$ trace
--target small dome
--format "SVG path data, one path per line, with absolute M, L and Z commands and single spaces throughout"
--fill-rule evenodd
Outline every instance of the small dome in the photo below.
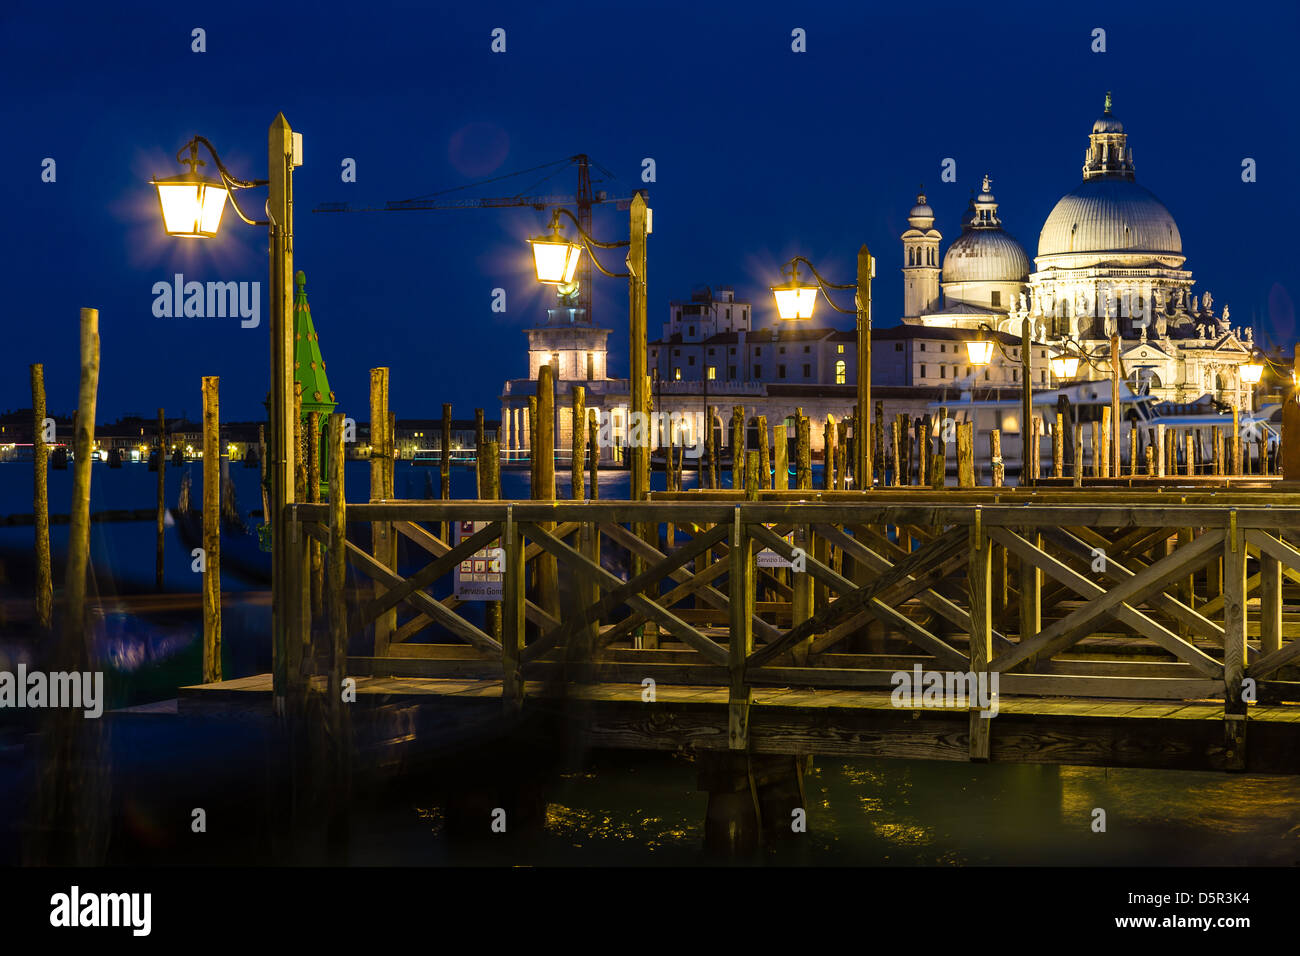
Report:
M 965 231 L 950 246 L 943 259 L 942 274 L 945 283 L 956 282 L 998 281 L 1023 282 L 1031 270 L 1027 255 L 1017 241 L 1001 229 L 973 228 Z
M 1175 221 L 1165 206 L 1150 191 L 1130 180 L 1107 178 L 1086 180 L 1058 202 L 1043 225 L 1038 247 L 1038 257 L 1064 254 L 1125 252 L 1181 255 L 1181 237 Z
M 912 208 L 908 214 L 909 218 L 928 218 L 933 219 L 935 214 L 932 207 L 926 203 L 924 194 L 918 197 L 918 203 Z
M 1124 127 L 1121 121 L 1108 113 L 1106 113 L 1095 121 L 1092 128 L 1092 133 L 1120 133 L 1124 132 Z

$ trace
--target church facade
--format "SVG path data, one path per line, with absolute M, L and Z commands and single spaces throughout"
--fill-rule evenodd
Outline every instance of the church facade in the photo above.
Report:
M 903 234 L 904 324 L 977 330 L 984 326 L 1019 337 L 1024 319 L 1030 319 L 1033 339 L 1055 350 L 1078 350 L 1091 356 L 1094 364 L 1081 363 L 1079 378 L 1104 379 L 1111 373 L 1111 334 L 1120 335 L 1119 363 L 1131 387 L 1165 402 L 1193 403 L 1204 397 L 1251 410 L 1253 390 L 1241 380 L 1240 367 L 1252 358 L 1253 330 L 1232 328 L 1227 305 L 1216 312 L 1212 294 L 1196 295 L 1175 219 L 1154 194 L 1136 182 L 1132 148 L 1107 94 L 1104 113 L 1093 123 L 1079 185 L 1058 201 L 1041 229 L 1033 265 L 1019 243 L 1004 229 L 988 175 L 970 204 L 959 235 L 941 258 L 934 211 L 922 193 L 909 214 L 909 227 Z

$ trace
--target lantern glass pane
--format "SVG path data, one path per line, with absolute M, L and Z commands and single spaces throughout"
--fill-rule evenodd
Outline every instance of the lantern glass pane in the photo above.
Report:
M 530 240 L 533 251 L 537 278 L 541 283 L 556 284 L 570 281 L 576 269 L 580 248 L 566 242 L 560 241 Z
M 223 185 L 207 184 L 202 187 L 202 212 L 199 227 L 199 232 L 206 236 L 215 236 L 219 230 L 222 216 L 226 203 L 228 191 Z
M 975 340 L 966 342 L 969 358 L 972 365 L 982 367 L 990 364 L 994 343 L 990 341 Z
M 162 209 L 165 230 L 169 235 L 196 236 L 201 210 L 201 194 L 202 184 L 191 182 L 156 183 Z
M 1253 363 L 1249 363 L 1242 366 L 1240 371 L 1242 382 L 1248 385 L 1254 385 L 1259 383 L 1262 379 L 1263 367 L 1261 364 Z
M 808 319 L 813 316 L 818 290 L 816 286 L 804 287 L 774 287 L 773 292 L 776 300 L 778 313 L 781 319 Z

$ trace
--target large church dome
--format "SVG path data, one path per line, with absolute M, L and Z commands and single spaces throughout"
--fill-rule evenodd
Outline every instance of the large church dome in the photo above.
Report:
M 1093 178 L 1085 181 L 1077 188 L 1060 199 L 1048 217 L 1041 232 L 1037 253 L 1039 257 L 1062 254 L 1122 252 L 1129 253 L 1181 254 L 1181 237 L 1175 221 L 1165 206 L 1148 190 L 1129 179 L 1113 178 Z

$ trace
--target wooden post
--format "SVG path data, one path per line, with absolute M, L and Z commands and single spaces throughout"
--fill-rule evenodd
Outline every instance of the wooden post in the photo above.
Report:
M 482 470 L 482 485 L 479 496 L 484 500 L 499 501 L 501 492 L 500 467 L 500 445 L 498 441 L 485 441 L 480 459 Z M 499 641 L 502 633 L 502 603 L 498 601 L 487 601 L 485 609 L 485 623 L 489 634 Z
M 1064 477 L 1064 415 L 1058 411 L 1055 418 L 1055 424 L 1052 431 L 1053 445 L 1053 457 L 1054 477 L 1059 478 Z
M 318 503 L 320 499 L 321 473 L 321 424 L 319 411 L 312 411 L 308 417 L 307 442 L 307 487 L 306 502 Z M 324 581 L 324 555 L 319 541 L 311 539 L 309 547 L 310 562 L 311 612 L 316 619 L 322 615 Z
M 1102 410 L 1101 442 L 1098 448 L 1099 464 L 1098 474 L 1103 477 L 1111 476 L 1115 473 L 1111 470 L 1110 459 L 1110 454 L 1113 443 L 1111 439 L 1114 423 L 1110 406 L 1104 406 Z
M 1246 563 L 1247 553 L 1243 530 L 1236 520 L 1236 512 L 1231 512 L 1223 553 L 1224 569 L 1224 669 L 1226 764 L 1228 769 L 1240 770 L 1245 768 L 1246 701 L 1243 696 L 1243 685 L 1247 651 Z
M 992 587 L 991 542 L 977 524 L 970 531 L 970 556 L 968 578 L 971 624 L 969 651 L 971 673 L 977 677 L 988 674 L 990 662 L 993 658 L 991 601 Z M 978 707 L 969 707 L 969 756 L 972 761 L 988 761 L 990 754 L 990 719 L 982 717 Z
M 957 438 L 957 448 L 958 488 L 975 488 L 974 459 L 974 423 L 969 421 L 958 423 Z
M 732 479 L 732 488 L 738 490 L 743 489 L 743 474 L 746 444 L 744 410 L 744 406 L 733 406 L 732 421 L 732 456 L 733 460 Z
M 1030 419 L 1030 454 L 1029 467 L 1033 482 L 1037 482 L 1041 476 L 1041 433 L 1043 420 L 1035 415 Z M 1022 471 L 1024 466 L 1022 462 Z
M 707 473 L 707 488 L 717 489 L 717 452 L 715 441 L 714 421 L 715 413 L 713 406 L 706 406 L 705 439 L 705 450 Z M 705 483 L 702 479 L 701 486 L 705 488 Z
M 1004 465 L 1002 455 L 999 429 L 993 429 L 990 433 L 990 448 L 992 481 L 993 487 L 1002 487 L 1004 483 Z
M 1195 475 L 1195 452 L 1193 430 L 1189 428 L 1184 436 L 1185 448 L 1185 474 L 1190 477 Z
M 875 401 L 874 406 L 874 427 L 871 433 L 872 437 L 872 474 L 883 473 L 884 460 L 884 452 L 883 401 Z M 884 486 L 883 474 L 881 474 L 881 485 Z
M 757 418 L 757 427 L 759 443 L 758 453 L 759 457 L 759 487 L 764 489 L 772 487 L 772 474 L 770 466 L 770 440 L 766 416 L 760 414 Z
M 855 459 L 853 480 L 857 489 L 870 490 L 874 483 L 871 458 L 870 413 L 872 369 L 872 319 L 871 280 L 875 271 L 875 262 L 864 243 L 859 249 L 857 261 L 856 332 L 856 400 L 854 422 Z
M 391 442 L 388 433 L 389 418 L 388 401 L 390 371 L 386 366 L 370 369 L 370 442 L 371 448 L 369 474 L 371 502 L 382 500 L 387 494 L 387 473 L 386 458 L 391 452 Z M 391 523 L 375 521 L 371 523 L 372 552 L 376 560 L 391 568 L 395 565 L 395 540 Z M 396 628 L 396 608 L 378 616 L 374 624 L 374 653 L 377 658 L 387 656 L 391 638 Z M 374 598 L 379 598 L 388 590 L 377 581 L 372 584 Z M 442 541 L 447 541 L 447 531 L 445 522 L 441 532 Z
M 532 496 L 534 500 L 556 500 L 554 444 L 554 369 L 549 365 L 542 365 L 539 370 L 537 385 L 538 399 L 536 447 L 538 483 Z M 558 568 L 556 556 L 544 552 L 534 559 L 537 563 L 538 603 L 552 616 L 559 617 Z M 541 524 L 542 531 L 551 532 L 555 526 L 552 521 Z M 633 462 L 641 460 L 634 457 Z
M 1156 433 L 1155 442 L 1155 453 L 1154 457 L 1156 465 L 1156 473 L 1157 477 L 1165 477 L 1166 455 L 1165 447 L 1166 443 L 1166 426 L 1162 424 L 1157 424 L 1155 429 Z
M 1145 450 L 1146 458 L 1146 475 L 1153 478 L 1156 474 L 1156 462 L 1154 445 L 1148 445 Z
M 533 490 L 538 486 L 538 455 L 536 450 L 537 436 L 538 399 L 535 394 L 528 396 L 527 418 L 528 443 L 530 470 L 530 496 L 535 496 Z
M 589 470 L 590 497 L 593 502 L 599 499 L 599 492 L 598 475 L 600 452 L 599 443 L 599 427 L 598 416 L 595 409 L 591 409 L 591 419 L 588 426 L 589 438 L 589 444 L 591 451 Z
M 929 459 L 932 443 L 930 428 L 930 417 L 927 413 L 923 418 L 918 418 L 916 424 L 916 435 L 915 442 L 917 453 L 917 486 L 925 486 L 927 482 Z
M 222 680 L 222 663 L 220 549 L 220 475 L 221 449 L 219 427 L 219 378 L 211 376 L 202 378 L 204 460 L 203 465 L 203 533 L 205 569 L 203 579 L 203 684 Z
M 1104 449 L 1102 445 L 1100 423 L 1093 420 L 1091 429 L 1092 476 L 1101 477 L 1105 476 L 1104 463 Z M 1103 415 L 1109 408 L 1103 407 Z
M 1138 473 L 1138 433 L 1137 422 L 1131 424 L 1129 435 L 1130 475 L 1135 477 Z
M 824 464 L 822 489 L 827 490 L 832 490 L 836 487 L 835 482 L 835 460 L 834 449 L 837 436 L 833 416 L 828 414 L 823 431 L 823 456 Z
M 651 215 L 643 192 L 638 191 L 631 200 L 629 217 L 630 243 L 626 260 L 629 277 L 629 344 L 630 352 L 629 385 L 633 413 L 641 413 L 643 423 L 647 422 L 650 400 L 649 379 L 646 372 L 647 332 L 647 244 Z M 649 491 L 649 442 L 645 441 L 631 448 L 631 479 L 633 500 L 644 500 Z
M 340 728 L 342 721 L 342 681 L 345 675 L 348 644 L 346 598 L 346 513 L 344 475 L 345 453 L 343 435 L 345 416 L 337 412 L 330 415 L 328 425 L 329 501 L 329 536 L 328 575 L 326 584 L 329 634 L 328 706 L 334 728 Z
M 74 434 L 74 466 L 67 567 L 65 578 L 66 615 L 63 628 L 65 650 L 75 650 L 75 654 L 68 658 L 80 662 L 88 660 L 88 646 L 83 629 L 87 565 L 89 561 L 89 512 L 91 481 L 91 465 L 100 363 L 100 342 L 98 330 L 98 310 L 83 308 L 80 312 L 80 373 L 79 398 Z
M 440 499 L 444 501 L 450 500 L 451 482 L 452 404 L 443 402 L 442 410 L 440 445 Z M 447 544 L 451 545 L 449 524 L 444 521 L 444 540 Z M 394 446 L 393 435 L 388 434 L 390 452 Z
M 34 524 L 35 534 L 36 581 L 34 600 L 36 626 L 40 635 L 48 634 L 52 625 L 52 603 L 53 599 L 49 523 L 48 490 L 48 461 L 49 449 L 44 437 L 47 413 L 42 364 L 31 364 L 30 371 L 33 411 Z M 158 585 L 161 589 L 162 571 L 161 533 L 162 517 L 160 509 L 159 520 L 158 567 Z M 160 450 L 159 477 L 164 474 L 165 460 Z
M 1231 475 L 1238 476 L 1243 474 L 1242 461 L 1242 446 L 1239 410 L 1235 402 L 1232 409 L 1231 466 Z
M 1219 476 L 1225 474 L 1223 448 L 1223 436 L 1221 426 L 1214 426 L 1213 431 L 1212 454 L 1212 474 Z
M 572 390 L 571 437 L 572 441 L 571 462 L 571 472 L 572 500 L 581 501 L 585 499 L 584 476 L 587 430 L 584 426 L 586 422 L 585 390 L 584 386 L 574 386 Z
M 729 657 L 728 734 L 729 750 L 748 750 L 748 721 L 752 692 L 745 681 L 745 663 L 753 648 L 752 617 L 754 594 L 754 560 L 748 535 L 742 520 L 740 506 L 733 511 L 733 524 L 730 539 L 729 598 Z
M 502 699 L 506 713 L 516 713 L 522 706 L 524 689 L 520 657 L 525 638 L 525 591 L 524 544 L 522 530 L 514 519 L 512 506 L 508 506 L 501 541 L 504 559 L 502 612 L 503 624 L 501 641 L 503 669 Z
M 786 490 L 789 486 L 789 472 L 787 426 L 782 423 L 773 427 L 774 439 L 774 458 L 773 487 L 778 490 Z
M 1072 460 L 1073 483 L 1075 487 L 1081 487 L 1084 474 L 1083 431 L 1082 423 L 1076 421 L 1074 427 Z
M 158 469 L 157 474 L 155 530 L 156 536 L 155 573 L 157 590 L 162 591 L 164 587 L 164 553 L 165 531 L 165 473 L 167 457 L 164 408 L 158 408 Z M 259 426 L 259 463 L 260 473 L 264 479 L 266 466 L 264 442 L 261 441 L 261 426 Z M 264 521 L 268 521 L 266 498 L 267 492 L 263 482 L 262 488 Z
M 1120 398 L 1120 378 L 1121 368 L 1120 351 L 1121 343 L 1119 334 L 1115 331 L 1110 338 L 1111 374 L 1111 395 L 1110 418 L 1112 428 L 1110 435 L 1113 458 L 1112 477 L 1120 477 L 1121 454 L 1120 433 L 1122 420 Z
M 760 461 L 759 452 L 755 450 L 746 451 L 745 462 L 744 489 L 747 502 L 757 500 L 760 487 Z
M 796 484 L 801 489 L 811 489 L 811 467 L 810 424 L 808 418 L 803 414 L 803 410 L 800 406 L 796 411 Z
M 1283 616 L 1282 583 L 1282 566 L 1279 560 L 1261 551 L 1259 556 L 1260 566 L 1260 582 L 1259 586 L 1260 606 L 1260 651 L 1265 654 L 1281 649 Z
M 904 433 L 897 415 L 891 423 L 891 435 L 890 450 L 892 458 L 892 478 L 891 485 L 897 487 L 903 484 L 904 461 L 902 443 Z

